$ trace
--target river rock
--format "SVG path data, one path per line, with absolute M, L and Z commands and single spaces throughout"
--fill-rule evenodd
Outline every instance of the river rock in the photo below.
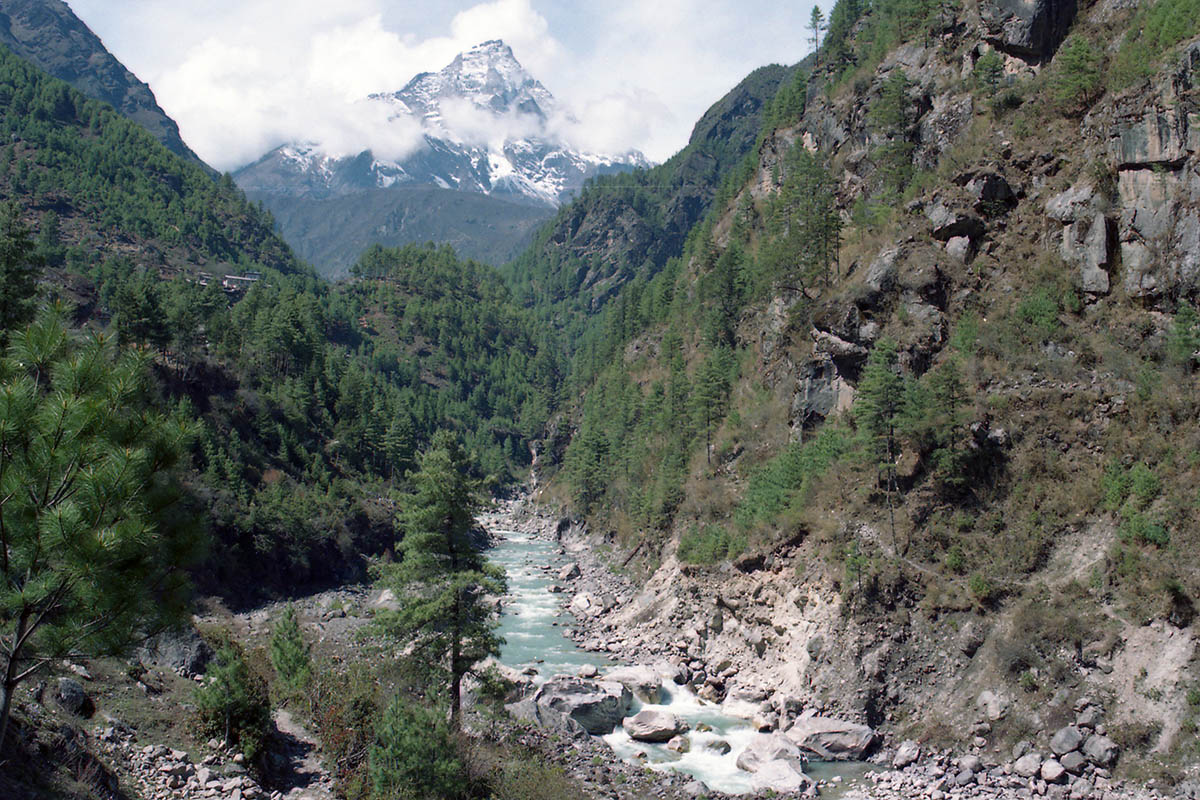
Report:
M 809 791 L 814 784 L 812 779 L 794 766 L 793 762 L 782 760 L 774 760 L 763 763 L 754 774 L 751 781 L 751 789 L 758 792 L 771 791 L 782 793 L 803 793 Z
M 657 743 L 668 742 L 687 727 L 673 714 L 664 710 L 647 708 L 640 711 L 635 715 L 624 719 L 622 726 L 632 739 L 639 741 Z
M 677 735 L 670 739 L 665 746 L 667 750 L 682 754 L 690 751 L 690 742 L 685 736 Z
M 785 735 L 802 749 L 813 753 L 824 760 L 860 760 L 875 742 L 876 735 L 873 729 L 866 725 L 820 716 L 811 709 L 800 716 Z
M 706 742 L 704 746 L 706 750 L 715 752 L 721 755 L 726 755 L 731 752 L 732 747 L 728 741 L 721 739 L 716 739 Z
M 634 665 L 611 670 L 605 674 L 604 680 L 616 682 L 624 686 L 632 692 L 634 696 L 648 704 L 659 704 L 662 696 L 662 679 L 658 670 L 646 665 Z
M 552 716 L 544 714 L 544 710 L 555 712 L 573 721 L 591 735 L 605 735 L 610 733 L 628 713 L 632 699 L 630 691 L 621 684 L 610 681 L 593 681 L 571 676 L 556 675 L 543 684 L 532 697 L 508 708 L 518 717 L 542 725 L 548 720 L 551 728 L 559 728 L 563 725 Z
M 737 767 L 748 772 L 756 772 L 766 763 L 779 760 L 792 762 L 800 771 L 806 762 L 804 754 L 799 746 L 782 734 L 776 733 L 761 733 L 754 736 L 743 752 L 738 757 L 736 763 Z
M 567 581 L 580 577 L 581 573 L 578 563 L 570 563 L 563 567 L 558 574 L 558 581 Z

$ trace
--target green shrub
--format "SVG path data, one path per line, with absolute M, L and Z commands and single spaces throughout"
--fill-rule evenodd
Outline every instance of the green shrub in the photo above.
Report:
M 1039 287 L 1019 303 L 1017 309 L 1017 318 L 1023 325 L 1033 329 L 1042 340 L 1051 338 L 1057 331 L 1060 324 L 1058 318 L 1060 307 L 1058 302 L 1054 298 L 1049 288 L 1045 287 Z
M 980 573 L 973 573 L 968 580 L 968 588 L 974 598 L 981 604 L 986 604 L 995 598 L 996 588 L 992 582 Z
M 739 525 L 748 526 L 756 522 L 772 521 L 788 508 L 803 504 L 813 482 L 822 476 L 852 448 L 854 441 L 852 434 L 844 427 L 828 423 L 807 443 L 792 443 L 752 476 L 746 492 L 735 513 L 735 519 Z
M 221 737 L 226 741 L 239 747 L 249 760 L 257 756 L 271 727 L 271 712 L 267 682 L 263 677 L 254 673 L 247 665 L 243 651 L 235 643 L 227 642 L 219 648 L 215 661 L 209 666 L 203 685 L 196 690 L 195 701 L 200 727 L 206 735 Z
M 1118 529 L 1118 534 L 1124 541 L 1145 544 L 1152 544 L 1160 547 L 1168 545 L 1170 540 L 1169 534 L 1165 527 L 1142 512 L 1128 505 L 1123 510 L 1122 519 Z
M 1151 76 L 1156 72 L 1162 55 L 1171 47 L 1194 36 L 1200 29 L 1200 0 L 1159 0 L 1147 9 L 1140 11 L 1128 24 L 1128 32 L 1122 42 L 1109 73 L 1109 84 L 1114 89 L 1121 89 L 1137 81 Z
M 468 796 L 468 788 L 464 766 L 458 755 L 445 711 L 436 704 L 424 704 L 396 696 L 387 706 L 375 730 L 375 740 L 369 751 L 369 768 L 373 797 L 383 800 L 394 798 L 421 800 L 428 798 L 451 800 Z
M 695 525 L 681 536 L 678 554 L 680 560 L 688 563 L 708 565 L 734 558 L 741 554 L 746 549 L 746 539 L 744 535 L 731 533 L 723 527 L 711 524 L 700 528 Z

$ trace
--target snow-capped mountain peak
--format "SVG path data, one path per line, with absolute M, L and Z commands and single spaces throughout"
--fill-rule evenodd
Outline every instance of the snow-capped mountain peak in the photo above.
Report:
M 386 104 L 385 118 L 393 125 L 419 125 L 424 141 L 412 152 L 399 159 L 375 158 L 369 151 L 370 136 L 364 135 L 363 152 L 356 156 L 336 156 L 324 152 L 318 143 L 283 145 L 237 173 L 238 182 L 245 190 L 290 195 L 327 196 L 400 184 L 429 184 L 557 206 L 594 174 L 627 170 L 648 164 L 639 152 L 616 155 L 589 153 L 574 147 L 558 133 L 570 119 L 549 91 L 522 67 L 510 47 L 500 40 L 490 40 L 457 55 L 451 63 L 438 72 L 417 74 L 399 91 L 371 94 L 366 102 Z

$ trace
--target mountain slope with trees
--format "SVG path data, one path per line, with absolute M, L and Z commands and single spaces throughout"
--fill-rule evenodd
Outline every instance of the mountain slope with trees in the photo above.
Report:
M 1102 697 L 1126 773 L 1194 776 L 1196 612 L 1200 567 L 1196 559 L 1195 380 L 1197 272 L 1192 241 L 1199 230 L 1194 127 L 1200 28 L 1175 0 L 1132 10 L 1054 3 L 956 5 L 860 4 L 836 3 L 798 114 L 763 128 L 752 164 L 687 241 L 682 255 L 647 285 L 630 284 L 609 299 L 572 364 L 580 401 L 558 429 L 570 428 L 559 473 L 545 497 L 564 497 L 591 519 L 596 541 L 617 542 L 616 563 L 641 570 L 646 589 L 608 621 L 638 653 L 682 628 L 701 632 L 688 657 L 735 664 L 739 678 L 919 739 L 948 740 L 977 720 L 976 700 L 985 689 L 1004 699 L 1009 712 L 986 738 L 989 752 L 1054 732 L 1057 689 Z M 1144 646 L 1174 654 L 1147 677 Z M 837 641 L 836 654 L 807 644 Z
M 118 112 L 142 126 L 172 152 L 212 172 L 182 141 L 177 124 L 160 108 L 150 88 L 127 69 L 106 49 L 98 37 L 60 0 L 7 0 L 0 12 L 0 43 L 17 55 L 57 78 L 65 81 L 85 95 L 113 106 Z

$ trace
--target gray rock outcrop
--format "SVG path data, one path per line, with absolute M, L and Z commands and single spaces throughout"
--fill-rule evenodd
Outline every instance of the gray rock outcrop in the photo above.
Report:
M 1048 61 L 1065 37 L 1077 13 L 1076 0 L 985 0 L 979 4 L 979 11 L 984 27 L 987 41 L 999 50 L 1031 62 Z

